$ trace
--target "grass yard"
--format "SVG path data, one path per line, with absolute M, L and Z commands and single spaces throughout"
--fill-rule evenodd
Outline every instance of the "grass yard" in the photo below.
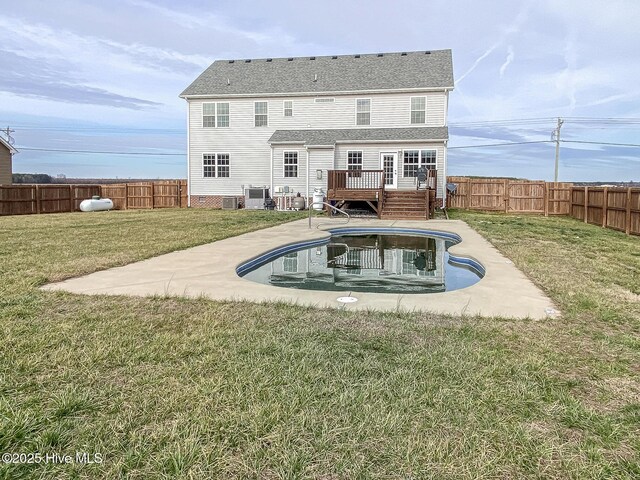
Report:
M 0 462 L 0 478 L 282 478 L 446 478 L 638 478 L 640 474 L 640 239 L 565 218 L 524 217 L 454 212 L 488 238 L 552 297 L 564 314 L 560 319 L 538 322 L 503 319 L 460 318 L 411 313 L 354 313 L 278 304 L 219 303 L 203 299 L 92 297 L 39 291 L 39 285 L 238 234 L 297 217 L 270 212 L 178 210 L 0 217 L 0 453 L 101 454 L 103 463 L 14 465 Z

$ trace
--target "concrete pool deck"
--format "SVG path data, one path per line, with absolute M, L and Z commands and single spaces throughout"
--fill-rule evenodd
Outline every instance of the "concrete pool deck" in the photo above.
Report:
M 236 267 L 250 259 L 282 245 L 327 237 L 326 229 L 344 226 L 344 221 L 316 218 L 310 231 L 307 220 L 300 220 L 148 259 L 138 262 L 43 286 L 43 290 L 61 290 L 79 294 L 144 296 L 161 295 L 198 297 L 203 296 L 214 300 L 283 301 L 320 307 L 344 308 L 349 310 L 370 309 L 390 311 L 401 310 L 409 311 L 414 310 L 456 315 L 475 315 L 538 319 L 546 318 L 554 307 L 552 301 L 506 258 L 487 241 L 462 220 L 401 221 L 370 219 L 352 219 L 347 227 L 405 227 L 456 233 L 463 241 L 448 250 L 457 256 L 470 257 L 482 263 L 486 270 L 486 276 L 472 287 L 448 292 L 425 294 L 390 294 L 301 290 L 264 285 L 239 277 L 236 273 Z M 337 302 L 336 298 L 352 294 L 359 301 L 346 305 Z M 323 229 L 316 229 L 316 224 L 321 224 Z

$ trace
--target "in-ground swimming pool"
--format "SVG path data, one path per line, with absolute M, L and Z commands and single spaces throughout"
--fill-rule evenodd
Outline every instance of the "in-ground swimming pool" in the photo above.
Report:
M 367 229 L 344 228 L 330 230 L 331 238 L 288 245 L 275 249 L 245 263 L 237 268 L 238 275 L 252 281 L 279 287 L 314 290 L 412 294 L 444 292 L 468 287 L 479 281 L 484 275 L 484 267 L 475 260 L 452 255 L 447 251 L 450 246 L 460 242 L 461 238 L 456 234 L 415 229 L 387 228 Z

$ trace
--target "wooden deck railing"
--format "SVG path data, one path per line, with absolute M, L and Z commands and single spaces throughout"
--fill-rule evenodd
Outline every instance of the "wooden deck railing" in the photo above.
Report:
M 343 189 L 354 190 L 376 190 L 384 187 L 383 174 L 383 170 L 328 170 L 328 190 L 339 190 Z

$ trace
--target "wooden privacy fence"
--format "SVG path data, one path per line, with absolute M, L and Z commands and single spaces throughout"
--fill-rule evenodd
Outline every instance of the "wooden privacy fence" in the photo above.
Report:
M 0 186 L 0 215 L 55 213 L 79 211 L 79 206 L 82 201 L 96 195 L 112 199 L 114 203 L 114 209 L 179 208 L 187 206 L 187 189 L 185 180 L 164 181 L 124 184 L 98 185 L 12 185 Z
M 487 211 L 501 211 L 507 213 L 519 213 L 553 215 L 568 215 L 592 224 L 621 231 L 629 234 L 640 235 L 640 188 L 610 187 L 583 187 L 575 186 L 571 183 L 560 183 L 492 178 L 448 177 L 447 182 L 457 184 L 457 193 L 448 196 L 448 207 Z
M 551 215 L 569 215 L 571 208 L 571 183 L 557 183 L 541 181 L 517 180 L 497 178 L 448 177 L 446 182 L 458 184 L 456 194 L 448 196 L 448 207 L 457 208 L 488 211 L 500 211 L 508 213 L 525 213 Z
M 626 234 L 640 235 L 640 188 L 608 187 L 573 187 L 571 193 L 571 210 L 570 215 L 585 222 L 625 232 Z

